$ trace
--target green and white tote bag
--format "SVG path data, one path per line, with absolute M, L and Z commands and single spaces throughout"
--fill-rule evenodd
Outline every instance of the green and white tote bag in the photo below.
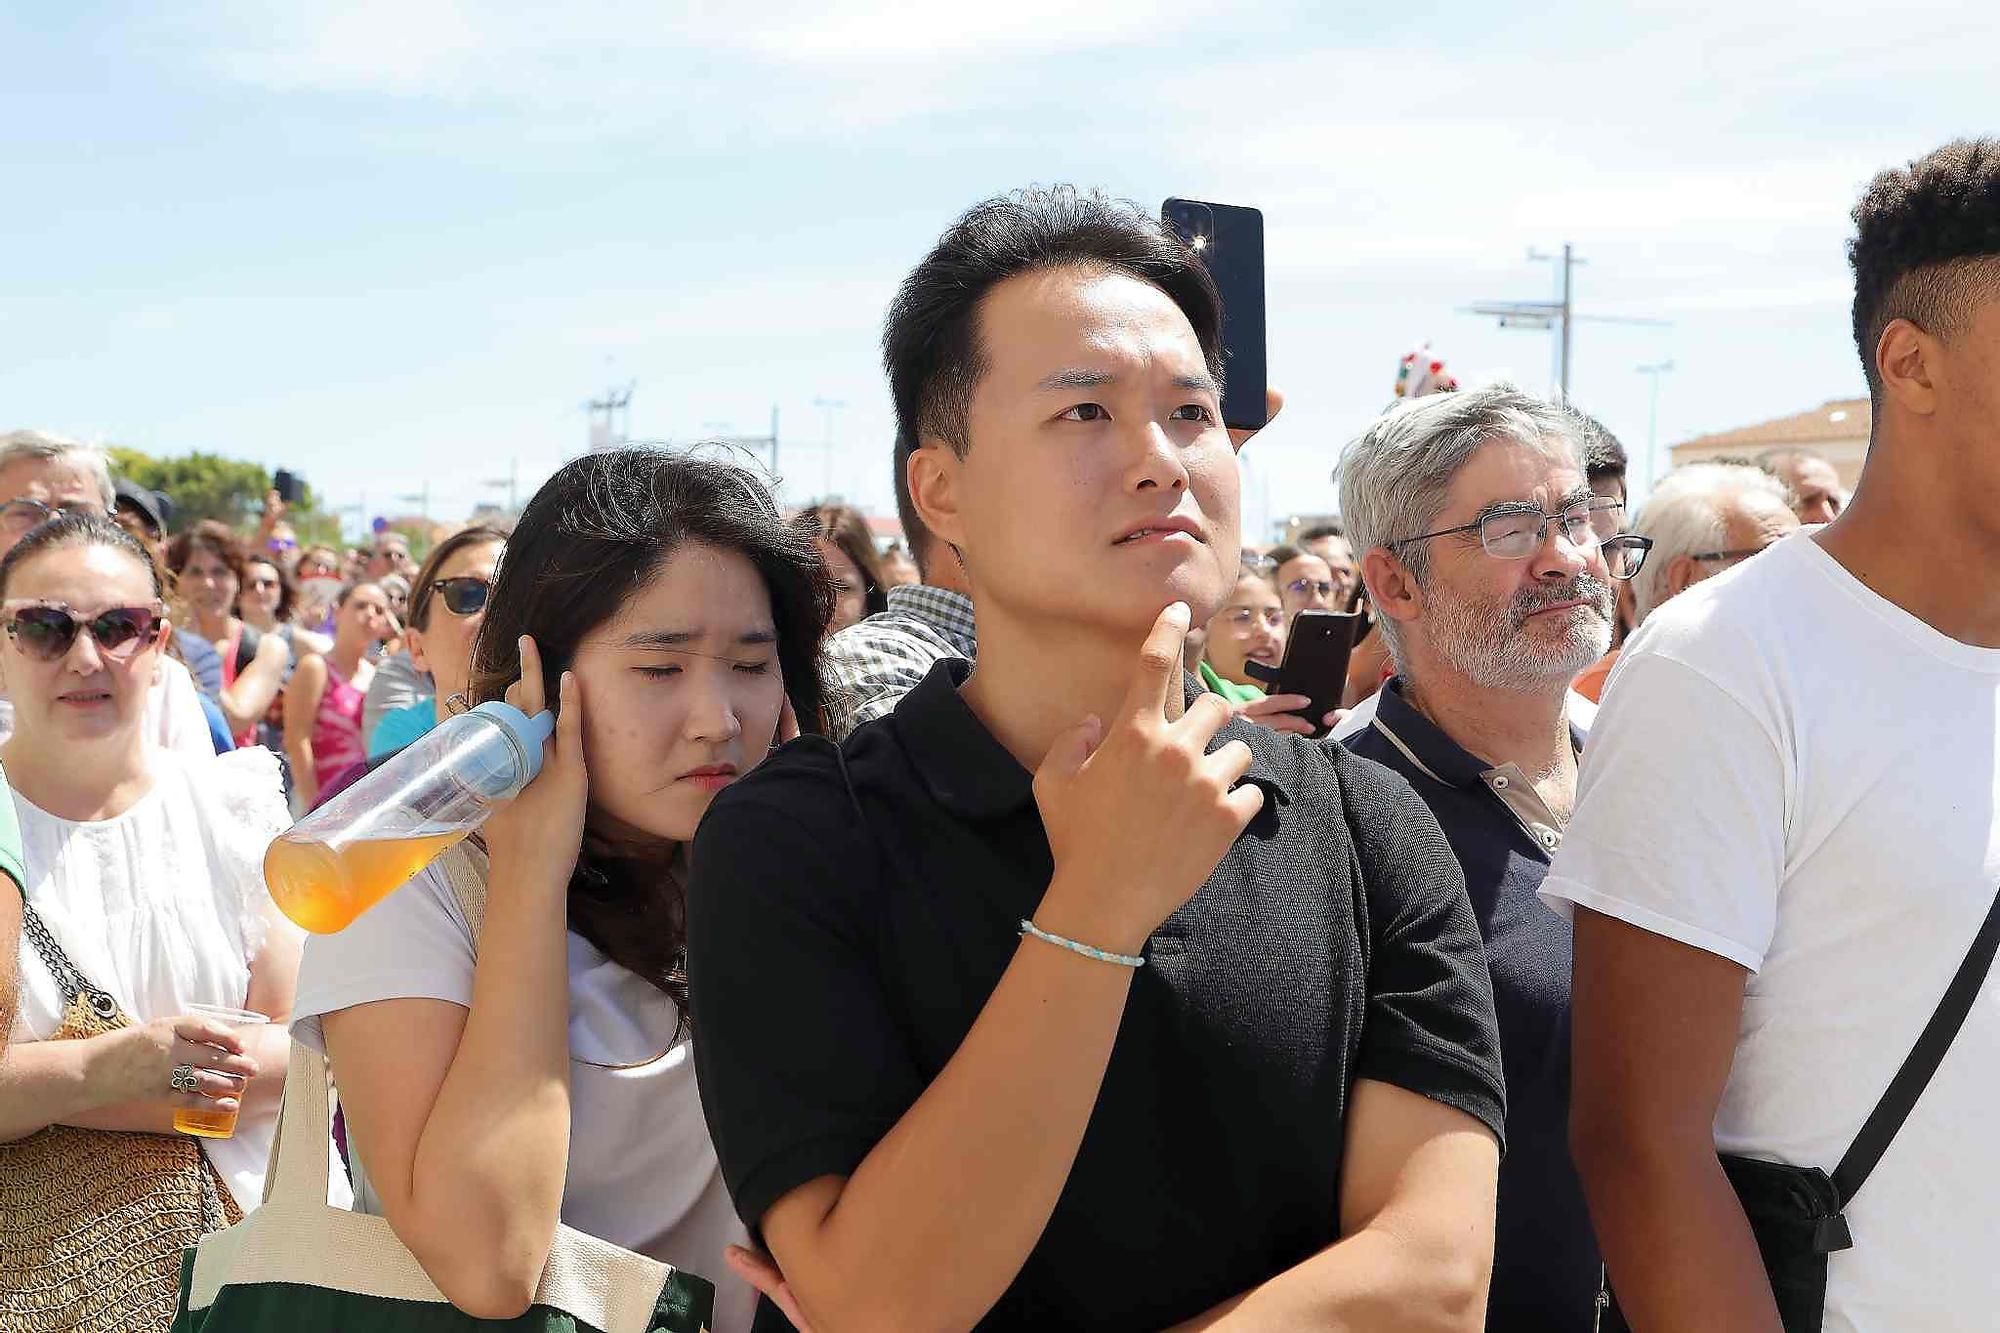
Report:
M 295 1042 L 262 1205 L 235 1226 L 209 1234 L 184 1255 L 180 1301 L 171 1333 L 435 1333 L 446 1330 L 516 1330 L 520 1333 L 707 1333 L 715 1291 L 709 1281 L 564 1226 L 559 1228 L 530 1310 L 512 1321 L 481 1321 L 452 1307 L 383 1218 L 333 1208 L 326 1199 L 330 1160 L 328 1084 L 323 1056 Z

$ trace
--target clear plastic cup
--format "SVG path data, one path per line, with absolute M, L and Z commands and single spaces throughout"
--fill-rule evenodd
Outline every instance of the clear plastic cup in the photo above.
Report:
M 238 1079 L 237 1106 L 231 1109 L 176 1109 L 172 1117 L 175 1131 L 195 1137 L 225 1139 L 232 1137 L 240 1114 L 244 1080 Z M 187 1012 L 224 1024 L 240 1036 L 247 1035 L 245 1031 L 266 1025 L 271 1021 L 267 1016 L 230 1007 L 204 1004 L 192 1004 Z

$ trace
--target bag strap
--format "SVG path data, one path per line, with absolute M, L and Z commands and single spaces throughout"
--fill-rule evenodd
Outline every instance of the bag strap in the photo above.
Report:
M 1856 1195 L 1907 1119 L 1951 1047 L 1987 977 L 2000 944 L 2000 890 L 1997 894 L 1968 952 L 1911 1051 L 1831 1176 L 1843 1207 Z
M 119 1014 L 119 1003 L 110 993 L 95 985 L 74 965 L 23 892 L 23 932 L 55 980 L 65 1006 L 74 1003 L 79 995 L 86 997 L 93 1013 L 100 1021 L 109 1022 Z
M 475 950 L 482 932 L 487 893 L 486 876 L 488 859 L 482 846 L 475 845 L 471 837 L 444 851 L 436 862 L 472 934 Z
M 326 1058 L 296 1039 L 291 1045 L 291 1054 L 280 1114 L 267 1165 L 262 1203 L 288 1209 L 325 1207 L 331 1162 L 329 1085 Z M 485 856 L 469 839 L 446 851 L 437 862 L 470 926 L 476 942 L 482 928 L 486 894 L 482 871 Z
M 331 1161 L 329 1086 L 325 1058 L 302 1041 L 293 1040 L 281 1107 L 267 1164 L 262 1199 L 263 1206 L 290 1210 L 327 1208 Z

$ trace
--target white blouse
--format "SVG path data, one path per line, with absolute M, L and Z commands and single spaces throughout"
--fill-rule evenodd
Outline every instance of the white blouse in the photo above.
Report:
M 14 791 L 27 878 L 26 897 L 84 978 L 112 994 L 135 1022 L 184 1014 L 194 1002 L 244 1008 L 252 964 L 270 927 L 261 861 L 269 841 L 290 824 L 277 758 L 261 747 L 195 760 L 165 749 L 150 750 L 154 786 L 116 818 L 82 822 L 58 818 Z M 276 1122 L 274 1109 L 244 1114 L 233 1137 L 201 1142 L 242 1207 L 257 1206 Z M 20 947 L 20 1005 L 13 1041 L 47 1040 L 60 1024 L 63 1006 L 58 986 L 25 934 Z

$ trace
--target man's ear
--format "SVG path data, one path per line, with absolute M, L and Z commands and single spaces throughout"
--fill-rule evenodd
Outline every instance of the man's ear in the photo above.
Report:
M 1667 594 L 1669 598 L 1679 595 L 1694 583 L 1701 581 L 1698 563 L 1685 553 L 1674 557 L 1667 566 Z
M 911 499 L 918 516 L 937 539 L 955 550 L 962 545 L 965 534 L 961 504 L 964 481 L 964 462 L 953 449 L 941 441 L 925 439 L 906 458 L 906 481 Z
M 1400 623 L 1412 622 L 1421 616 L 1424 601 L 1422 589 L 1401 559 L 1387 547 L 1377 547 L 1365 552 L 1360 561 L 1361 574 L 1367 587 L 1370 603 L 1376 612 Z
M 407 626 L 405 630 L 405 647 L 416 669 L 428 674 L 431 669 L 424 649 L 423 631 L 413 626 Z
M 1919 415 L 1932 415 L 1937 409 L 1937 373 L 1940 367 L 1942 347 L 1937 339 L 1905 318 L 1889 321 L 1880 336 L 1875 350 L 1875 363 L 1885 397 L 1893 399 L 1904 409 Z

